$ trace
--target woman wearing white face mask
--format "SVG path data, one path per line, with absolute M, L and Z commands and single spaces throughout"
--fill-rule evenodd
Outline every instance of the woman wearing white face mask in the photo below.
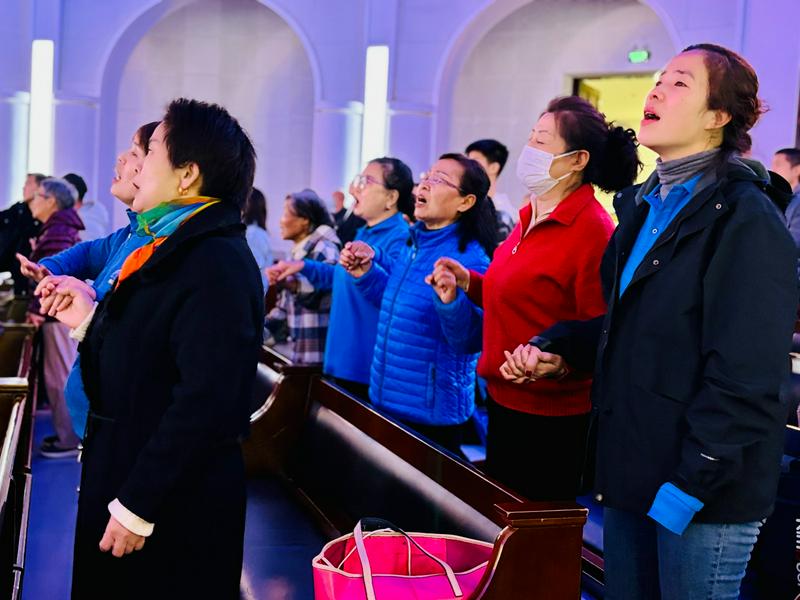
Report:
M 559 380 L 530 380 L 520 386 L 504 379 L 500 369 L 505 360 L 504 351 L 528 340 L 533 334 L 560 320 L 582 319 L 605 312 L 599 274 L 600 259 L 614 228 L 611 218 L 595 199 L 592 184 L 606 190 L 622 189 L 633 182 L 639 167 L 634 132 L 610 125 L 591 104 L 575 96 L 553 99 L 534 127 L 518 161 L 517 174 L 531 192 L 530 202 L 520 210 L 520 222 L 495 253 L 488 271 L 483 277 L 448 258 L 438 260 L 432 279 L 442 301 L 447 303 L 456 284 L 483 310 L 482 333 L 479 318 L 465 327 L 465 339 L 483 346 L 477 373 L 487 379 L 489 394 L 489 427 L 487 445 L 487 469 L 492 476 L 533 499 L 568 499 L 577 496 L 584 459 L 586 431 L 588 424 L 590 375 L 564 372 Z

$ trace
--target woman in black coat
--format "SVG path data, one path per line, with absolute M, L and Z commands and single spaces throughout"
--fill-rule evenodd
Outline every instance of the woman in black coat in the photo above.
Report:
M 234 118 L 219 106 L 181 99 L 172 102 L 153 136 L 140 174 L 133 180 L 138 189 L 132 208 L 140 213 L 139 228 L 154 239 L 124 262 L 115 290 L 95 307 L 85 285 L 73 279 L 52 278 L 40 284 L 44 307 L 82 336 L 81 353 L 85 386 L 90 403 L 77 522 L 72 597 L 77 600 L 97 598 L 238 598 L 245 515 L 245 480 L 239 441 L 248 429 L 250 397 L 257 364 L 263 316 L 263 290 L 259 271 L 246 242 L 239 214 L 252 185 L 255 161 L 253 145 Z
M 660 155 L 656 173 L 641 186 L 616 194 L 615 207 L 619 222 L 602 261 L 601 275 L 608 300 L 608 314 L 594 321 L 561 323 L 541 333 L 506 362 L 517 380 L 559 373 L 565 368 L 594 371 L 593 414 L 597 435 L 596 490 L 603 500 L 606 599 L 695 598 L 738 598 L 740 583 L 763 520 L 770 514 L 776 493 L 788 406 L 779 397 L 780 384 L 788 375 L 788 357 L 798 300 L 795 247 L 783 222 L 764 166 L 739 157 L 750 145 L 749 131 L 761 113 L 756 74 L 743 58 L 723 47 L 703 43 L 687 49 L 670 61 L 647 98 L 638 139 Z

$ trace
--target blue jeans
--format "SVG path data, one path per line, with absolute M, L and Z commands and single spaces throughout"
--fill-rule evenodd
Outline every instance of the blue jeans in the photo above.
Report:
M 726 524 L 691 523 L 680 537 L 646 516 L 605 507 L 603 517 L 605 576 L 605 600 L 738 600 L 741 583 L 762 523 Z

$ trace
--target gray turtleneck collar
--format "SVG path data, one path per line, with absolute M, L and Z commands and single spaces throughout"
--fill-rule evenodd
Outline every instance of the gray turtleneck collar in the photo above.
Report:
M 718 147 L 711 150 L 705 151 L 681 158 L 668 161 L 663 161 L 659 158 L 656 162 L 656 171 L 661 187 L 659 191 L 662 200 L 666 198 L 669 192 L 674 186 L 682 183 L 690 179 L 699 173 L 707 170 L 717 159 L 720 151 Z

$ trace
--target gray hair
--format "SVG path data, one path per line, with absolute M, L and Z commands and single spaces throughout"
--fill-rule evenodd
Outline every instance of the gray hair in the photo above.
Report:
M 40 184 L 46 195 L 54 197 L 59 210 L 72 208 L 77 200 L 78 196 L 77 189 L 65 179 L 53 177 L 45 178 Z

